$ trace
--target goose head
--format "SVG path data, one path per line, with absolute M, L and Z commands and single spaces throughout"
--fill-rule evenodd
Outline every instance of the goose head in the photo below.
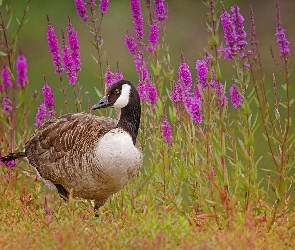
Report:
M 138 93 L 133 84 L 128 81 L 124 80 L 120 80 L 110 85 L 106 90 L 106 95 L 96 104 L 92 106 L 92 110 L 96 110 L 97 109 L 111 107 L 118 108 L 122 109 L 128 106 L 128 104 L 136 104 L 140 103 Z

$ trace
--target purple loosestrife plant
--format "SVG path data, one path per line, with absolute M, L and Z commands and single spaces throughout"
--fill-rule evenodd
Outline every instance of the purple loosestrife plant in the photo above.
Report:
M 66 71 L 67 78 L 69 79 L 69 83 L 72 85 L 74 85 L 77 79 L 77 76 L 76 71 L 73 70 L 74 66 L 74 64 L 71 52 L 70 53 L 70 49 L 65 43 L 62 50 L 64 56 L 63 57 L 64 64 Z
M 223 5 L 223 10 L 220 17 L 224 33 L 224 37 L 226 42 L 226 47 L 223 47 L 219 48 L 219 51 L 225 53 L 224 58 L 225 59 L 231 59 L 244 49 L 247 43 L 245 39 L 246 37 L 246 33 L 244 29 L 244 25 L 243 24 L 244 20 L 243 16 L 239 13 L 240 8 L 236 5 L 235 5 L 231 7 L 232 16 L 231 18 L 229 13 L 225 11 L 224 7 Z
M 156 51 L 159 39 L 159 28 L 160 28 L 158 24 L 157 23 L 153 23 L 155 24 L 150 25 L 150 29 L 149 38 L 148 40 L 150 44 L 151 45 L 147 47 L 148 51 L 153 52 L 155 52 Z
M 146 101 L 150 104 L 155 104 L 157 100 L 157 91 L 154 85 L 149 82 L 149 81 L 146 83 L 144 83 L 140 81 L 138 85 L 138 89 L 139 95 L 141 100 L 145 100 Z
M 55 67 L 55 73 L 59 73 L 63 71 L 64 69 L 60 66 L 62 66 L 61 59 L 62 59 L 59 53 L 59 49 L 58 40 L 56 35 L 54 31 L 54 29 L 50 24 L 48 19 L 48 28 L 46 32 L 48 44 L 49 49 L 52 56 L 52 60 L 53 64 Z
M 201 87 L 203 89 L 207 89 L 208 87 L 207 81 L 208 69 L 208 63 L 204 60 L 197 60 L 196 63 L 197 78 L 197 82 Z
M 9 112 L 12 111 L 12 102 L 8 95 L 5 95 L 2 100 L 2 105 L 3 109 L 5 112 Z
M 283 58 L 287 56 L 290 55 L 290 43 L 287 39 L 285 34 L 286 30 L 282 28 L 281 18 L 280 13 L 280 8 L 277 0 L 276 3 L 276 30 L 275 34 L 276 38 L 276 42 L 279 47 L 279 55 L 282 59 Z
M 100 14 L 103 15 L 103 14 L 108 12 L 109 6 L 109 0 L 100 0 L 99 11 L 100 9 Z
M 44 101 L 43 102 L 48 110 L 48 116 L 51 116 L 55 114 L 56 112 L 54 106 L 54 100 L 52 91 L 50 86 L 46 83 L 42 88 L 42 93 L 44 97 Z
M 4 88 L 12 87 L 12 84 L 10 74 L 6 67 L 4 67 L 1 71 L 2 80 L 3 86 L 3 90 L 2 90 L 3 92 Z M 1 93 L 1 89 L 0 87 L 0 91 Z
M 110 68 L 108 62 L 107 64 L 107 69 L 105 74 L 106 82 L 106 87 L 108 87 L 115 81 L 114 77 L 114 73 L 110 71 Z
M 139 0 L 130 0 L 130 4 L 132 15 L 133 22 L 134 26 L 135 34 L 136 32 L 136 37 L 138 40 L 142 40 L 144 36 L 143 20 L 142 16 L 141 5 Z
M 72 26 L 70 20 L 69 21 L 69 25 L 68 23 L 67 29 L 68 43 L 70 48 L 72 52 L 71 54 L 73 62 L 73 71 L 75 71 L 76 72 L 81 70 L 81 66 L 80 68 L 81 63 L 80 52 L 80 48 L 78 40 L 78 35 L 74 28 Z
M 130 54 L 134 56 L 137 52 L 137 48 L 138 46 L 135 42 L 133 37 L 128 35 L 129 34 L 125 35 L 125 43 Z
M 236 85 L 234 84 L 230 87 L 229 92 L 230 90 L 231 102 L 232 104 L 234 109 L 236 109 L 242 104 L 243 98 L 242 96 L 237 89 Z
M 21 55 L 18 56 L 16 64 L 17 74 L 17 82 L 18 86 L 22 87 L 22 88 L 28 85 L 27 67 L 27 60 L 25 56 L 21 54 Z
M 46 108 L 45 103 L 43 103 L 38 107 L 37 111 L 35 124 L 33 125 L 37 126 L 41 126 L 46 119 Z
M 88 19 L 87 10 L 85 6 L 87 4 L 83 1 L 85 0 L 74 0 L 76 9 L 76 11 L 79 17 L 84 21 L 86 21 Z
M 164 116 L 164 117 L 161 124 L 162 136 L 168 144 L 171 144 L 172 142 L 172 138 L 171 125 L 168 120 L 166 116 Z
M 155 5 L 155 9 L 154 14 L 157 20 L 160 21 L 166 21 L 167 19 L 167 9 L 164 3 L 164 0 L 156 0 L 154 1 Z
M 202 109 L 201 105 L 202 103 L 201 99 L 197 97 L 185 97 L 183 101 L 186 109 L 190 116 L 192 120 L 198 123 L 201 123 L 202 121 Z

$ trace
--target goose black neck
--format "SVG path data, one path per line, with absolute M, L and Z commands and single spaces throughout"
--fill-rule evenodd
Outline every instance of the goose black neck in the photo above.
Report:
M 138 134 L 138 131 L 140 123 L 141 108 L 140 104 L 139 95 L 138 98 L 131 98 L 130 101 L 127 106 L 121 109 L 121 113 L 119 123 L 118 121 L 117 127 L 119 127 L 123 129 L 131 135 L 133 142 L 134 146 L 136 143 L 136 138 Z

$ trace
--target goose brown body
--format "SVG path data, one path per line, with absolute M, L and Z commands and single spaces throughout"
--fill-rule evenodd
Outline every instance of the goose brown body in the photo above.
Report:
M 54 184 L 60 185 L 68 192 L 72 191 L 74 196 L 89 199 L 93 199 L 97 202 L 103 202 L 111 195 L 123 188 L 137 173 L 142 163 L 141 147 L 137 140 L 135 147 L 139 153 L 136 162 L 133 162 L 120 177 L 123 181 L 115 179 L 106 172 L 106 166 L 102 166 L 99 159 L 96 154 L 96 149 L 104 135 L 110 131 L 115 129 L 118 121 L 114 119 L 106 117 L 100 117 L 89 114 L 81 113 L 63 115 L 58 118 L 54 118 L 46 122 L 39 128 L 38 128 L 25 145 L 25 150 L 29 162 L 38 172 L 43 179 L 51 181 Z M 113 153 L 119 155 L 118 151 Z

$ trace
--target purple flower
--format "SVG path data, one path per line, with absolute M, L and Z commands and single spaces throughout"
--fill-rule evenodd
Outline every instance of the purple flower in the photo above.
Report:
M 235 84 L 233 84 L 229 90 L 230 91 L 231 101 L 234 109 L 237 109 L 240 104 L 241 106 L 241 104 L 243 100 L 243 98 L 241 94 L 239 93 Z
M 12 168 L 16 166 L 17 164 L 14 160 L 8 161 L 1 161 L 0 159 L 0 164 L 2 164 L 9 168 Z M 0 158 L 4 156 L 1 152 L 0 154 Z
M 59 49 L 57 37 L 54 31 L 54 29 L 50 24 L 46 32 L 48 44 L 50 52 L 52 55 L 52 61 L 54 66 L 56 67 L 55 72 L 55 73 L 59 73 L 63 71 L 64 70 L 61 66 L 61 57 L 59 53 Z
M 228 106 L 228 98 L 226 97 L 223 84 L 219 82 L 218 81 L 215 85 L 216 96 L 218 97 L 218 102 L 220 106 Z
M 45 205 L 43 208 L 45 212 L 47 215 L 51 213 L 51 211 L 48 205 Z
M 197 83 L 201 85 L 202 89 L 207 89 L 208 85 L 207 82 L 208 68 L 208 63 L 204 60 L 197 60 L 196 63 L 197 79 Z
M 155 5 L 155 9 L 154 14 L 158 21 L 166 21 L 167 19 L 167 12 L 165 4 L 164 5 L 164 0 L 156 0 L 154 1 Z
M 174 88 L 175 89 L 171 91 L 170 96 L 171 101 L 175 103 L 183 101 L 182 100 L 182 89 L 180 85 L 181 84 L 176 84 Z
M 86 3 L 92 6 L 97 6 L 97 5 L 95 0 L 90 0 Z
M 145 100 L 150 104 L 155 104 L 157 100 L 157 91 L 155 87 L 150 83 L 149 82 L 147 83 L 140 82 L 138 85 L 139 95 L 141 100 Z
M 162 121 L 161 127 L 162 131 L 162 136 L 166 141 L 169 144 L 173 143 L 172 142 L 172 137 L 171 126 L 166 116 L 165 115 Z
M 119 68 L 118 68 L 116 73 L 115 74 L 115 80 L 117 81 L 125 79 L 124 78 L 123 74 L 120 72 Z
M 80 18 L 84 21 L 86 21 L 88 19 L 87 10 L 85 6 L 86 2 L 85 4 L 83 0 L 74 0 L 77 13 Z
M 125 35 L 125 43 L 128 49 L 128 50 L 131 55 L 135 55 L 137 51 L 137 47 L 138 47 L 136 43 L 134 42 L 134 38 L 130 36 L 128 35 L 129 34 Z
M 155 24 L 150 25 L 150 29 L 149 38 L 148 40 L 151 45 L 151 46 L 147 49 L 151 52 L 157 51 L 156 50 L 158 44 L 159 36 L 159 25 L 157 23 L 153 23 Z
M 106 87 L 110 86 L 114 81 L 115 83 L 114 74 L 114 73 L 110 71 L 109 65 L 107 63 L 107 69 L 105 74 L 106 82 Z
M 139 40 L 142 40 L 144 36 L 143 20 L 142 15 L 141 9 L 141 5 L 139 0 L 130 0 L 130 4 L 132 15 L 133 20 L 134 28 L 136 34 L 136 38 Z
M 245 41 L 247 35 L 244 29 L 244 24 L 243 26 L 244 19 L 242 15 L 241 15 L 239 11 L 241 9 L 236 5 L 235 5 L 231 7 L 231 12 L 233 13 L 232 18 L 232 22 L 234 29 L 235 38 L 235 42 L 237 46 L 237 50 L 238 52 L 244 49 L 247 43 L 246 40 Z
M 183 54 L 181 52 L 181 59 L 182 61 L 178 70 L 178 79 L 177 81 L 180 86 L 182 86 L 182 91 L 183 95 L 185 95 L 190 91 L 192 84 L 192 77 L 190 72 L 189 67 L 185 62 Z
M 202 102 L 199 98 L 195 97 L 185 97 L 184 100 L 184 104 L 186 109 L 190 116 L 193 121 L 200 123 L 202 122 L 202 110 L 201 106 Z
M 109 0 L 100 0 L 100 3 L 99 8 L 101 12 L 99 13 L 102 15 L 105 13 L 107 13 L 109 8 Z
M 75 65 L 73 60 L 72 55 L 68 46 L 66 45 L 65 44 L 62 51 L 64 55 L 63 59 L 65 68 L 66 68 L 66 74 L 69 80 L 69 83 L 72 85 L 74 85 L 77 80 L 77 74 L 75 69 Z
M 69 46 L 72 51 L 71 56 L 72 56 L 73 64 L 73 70 L 77 72 L 77 71 L 81 70 L 80 65 L 81 65 L 80 52 L 80 48 L 78 40 L 78 35 L 74 28 L 72 27 L 70 21 L 69 24 L 67 28 L 68 42 Z
M 46 117 L 46 108 L 45 103 L 42 103 L 38 108 L 36 116 L 36 121 L 34 125 L 37 126 L 41 126 L 44 121 L 45 121 Z
M 6 67 L 4 67 L 1 72 L 3 86 L 3 90 L 2 90 L 3 92 L 4 88 L 7 88 L 12 86 L 11 77 L 10 79 L 10 74 Z M 0 87 L 0 91 L 1 93 L 1 89 Z
M 18 56 L 17 61 L 17 67 L 16 65 L 17 71 L 17 82 L 18 86 L 23 87 L 24 87 L 28 84 L 27 67 L 27 60 L 25 56 L 21 54 L 21 55 Z
M 55 114 L 56 112 L 54 106 L 54 101 L 53 94 L 51 88 L 48 84 L 45 84 L 42 88 L 42 92 L 44 97 L 44 101 L 42 102 L 46 105 L 44 106 L 49 109 L 48 115 L 51 116 Z
M 5 95 L 2 100 L 2 106 L 5 112 L 10 112 L 12 109 L 12 105 L 11 107 L 12 102 L 8 95 Z
M 143 51 L 139 51 L 138 53 L 134 55 L 134 60 L 139 79 L 142 81 L 145 81 L 143 80 L 148 79 L 148 71 L 146 63 L 144 59 Z
M 276 42 L 279 47 L 279 56 L 282 58 L 288 55 L 290 55 L 290 43 L 287 39 L 285 34 L 286 30 L 282 28 L 282 26 L 280 14 L 280 9 L 278 1 L 276 1 L 276 21 L 277 25 L 275 35 L 277 38 L 276 37 Z
M 221 52 L 225 53 L 224 58 L 225 59 L 231 59 L 244 49 L 247 43 L 245 39 L 246 37 L 246 33 L 244 29 L 244 25 L 243 24 L 244 20 L 243 16 L 239 13 L 240 8 L 236 5 L 235 5 L 231 7 L 232 16 L 231 18 L 229 13 L 225 11 L 224 7 L 223 5 L 223 10 L 220 17 L 224 33 L 224 37 L 226 41 L 226 47 L 223 47 L 219 48 L 219 52 Z

